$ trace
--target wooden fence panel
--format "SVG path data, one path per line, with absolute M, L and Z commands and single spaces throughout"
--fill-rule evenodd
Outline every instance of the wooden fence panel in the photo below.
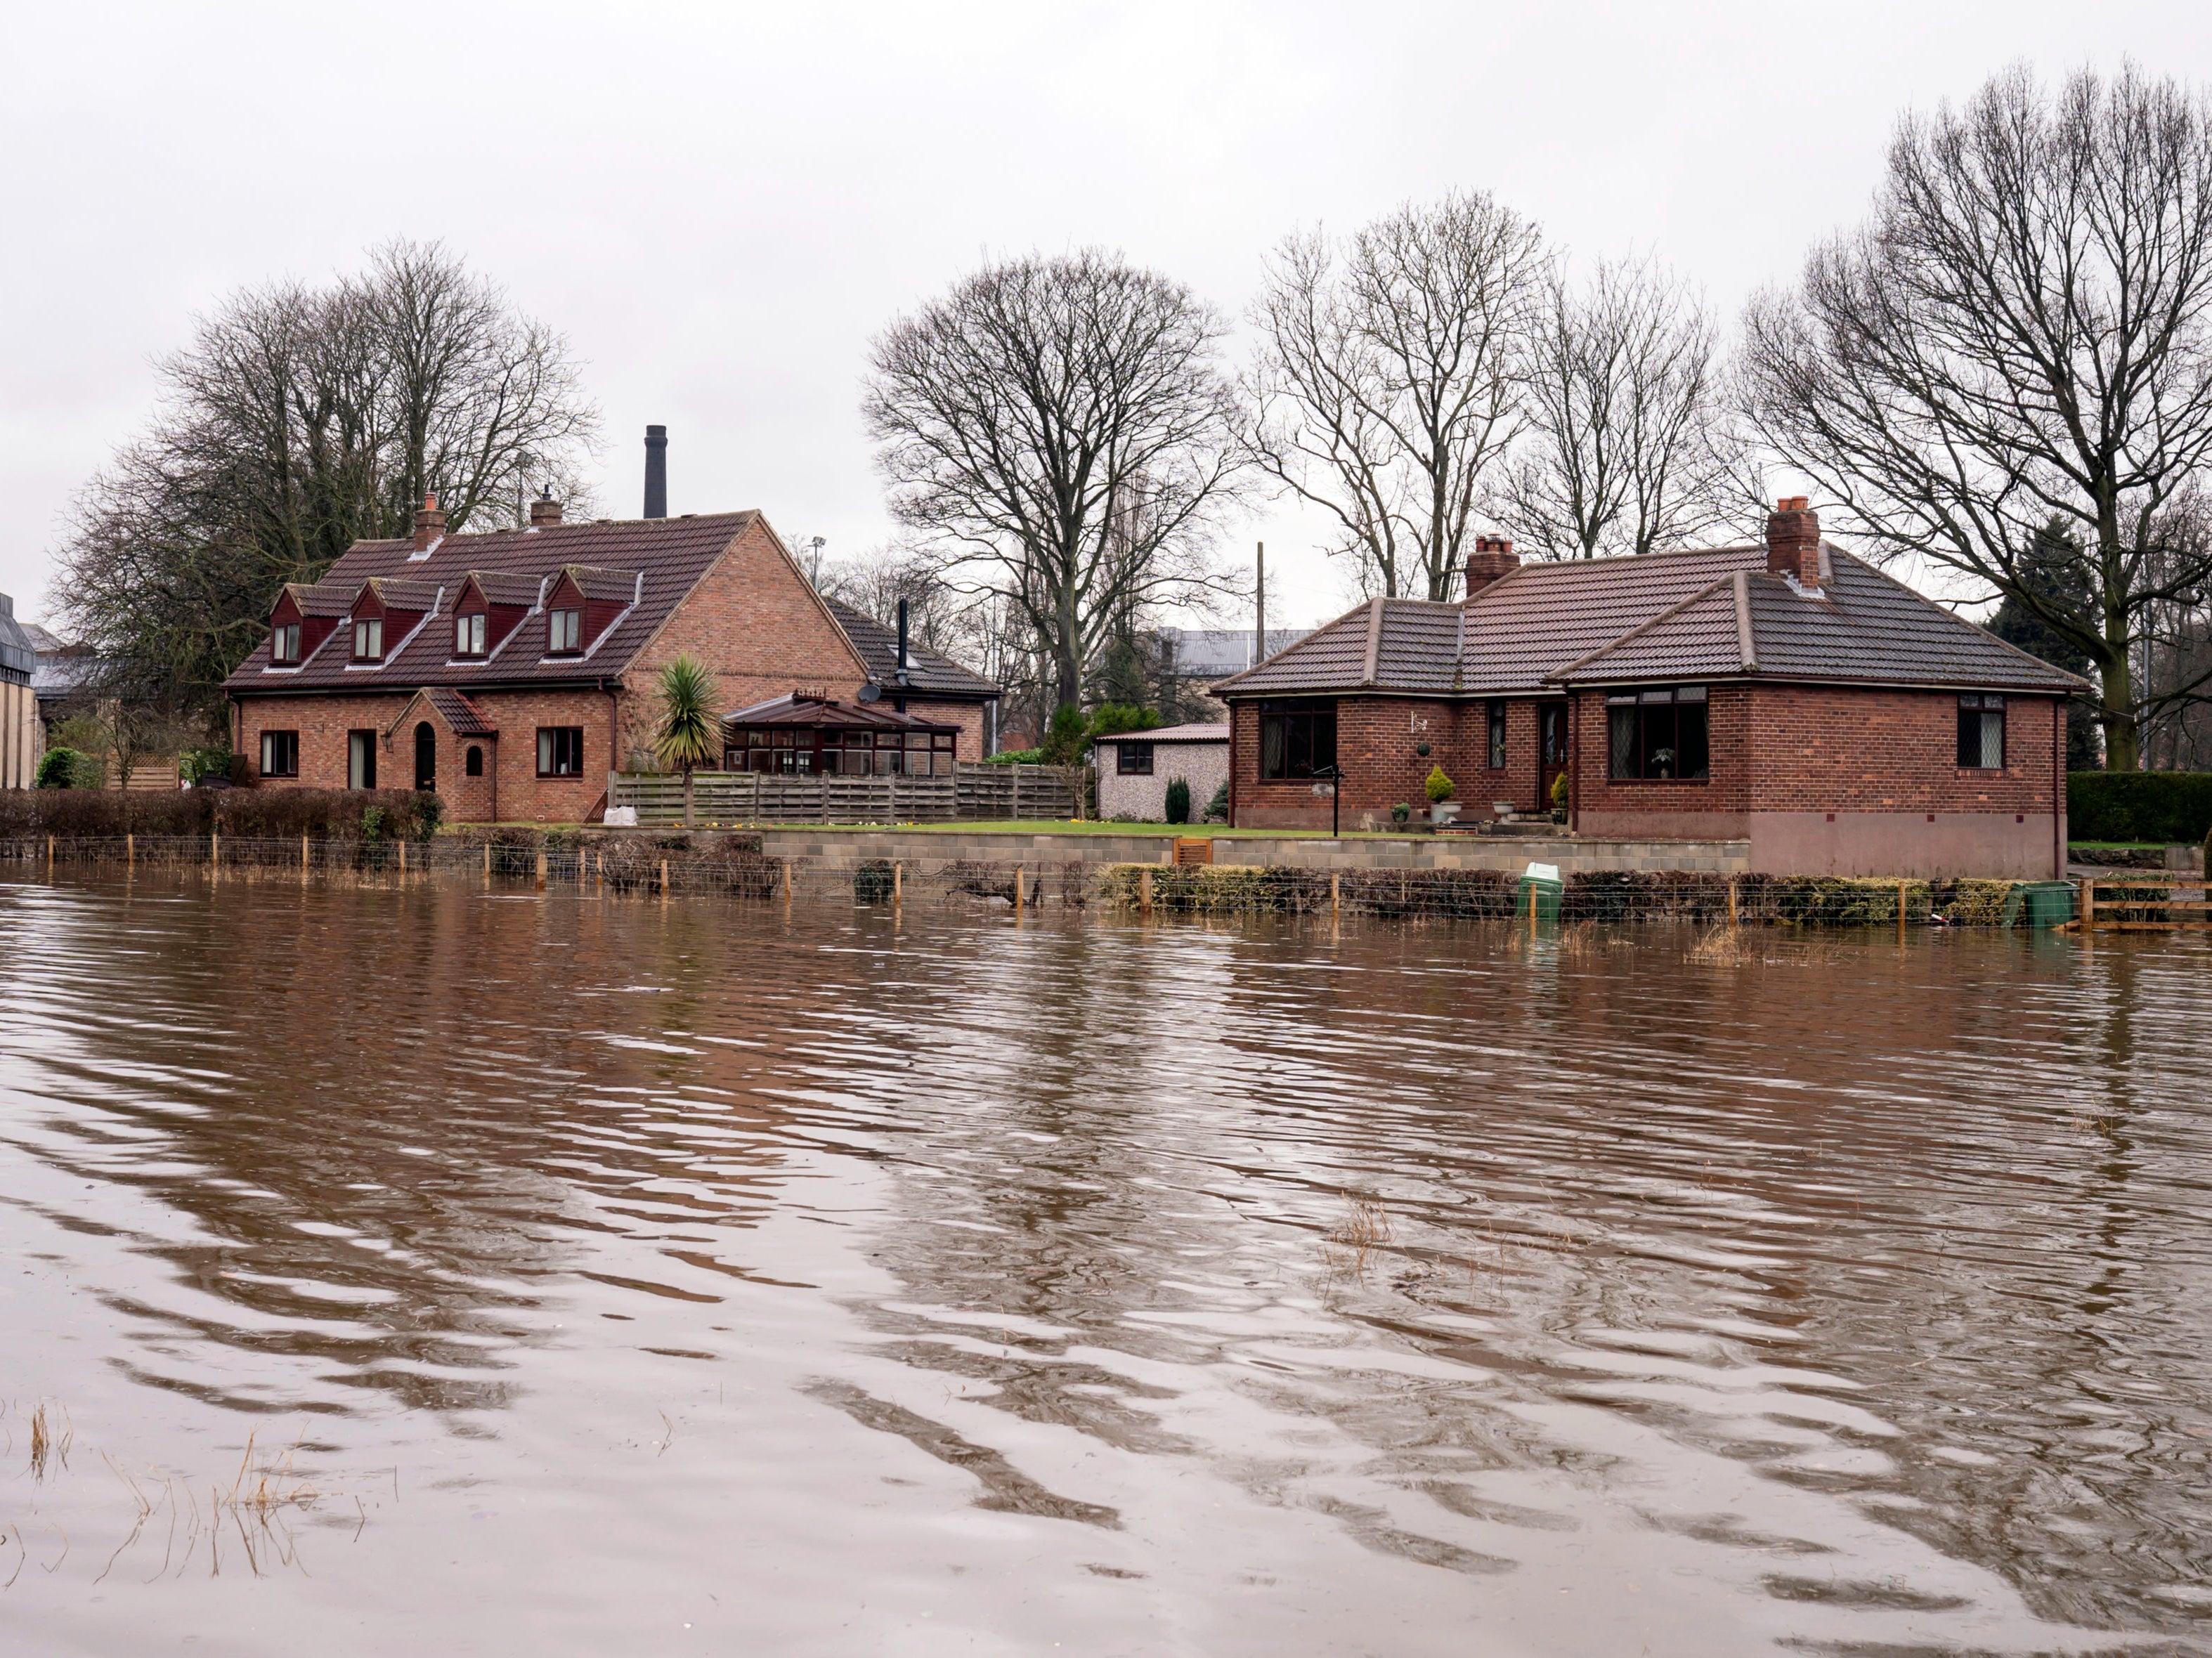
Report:
M 693 775 L 694 817 L 700 824 L 760 823 L 886 823 L 1070 817 L 1075 813 L 1079 789 L 1064 768 L 1039 766 L 998 766 L 963 762 L 950 777 L 862 776 L 811 776 L 700 771 Z M 609 805 L 636 808 L 641 824 L 663 826 L 682 823 L 684 787 L 680 775 L 615 773 L 610 778 Z

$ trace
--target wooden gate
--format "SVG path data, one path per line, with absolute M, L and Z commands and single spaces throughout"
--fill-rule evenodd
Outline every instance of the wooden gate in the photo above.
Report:
M 2082 878 L 2080 926 L 2085 930 L 2142 930 L 2167 931 L 2212 926 L 2212 902 L 2208 902 L 2205 876 L 2145 872 Z M 2193 890 L 2197 896 L 2183 899 L 2179 891 Z

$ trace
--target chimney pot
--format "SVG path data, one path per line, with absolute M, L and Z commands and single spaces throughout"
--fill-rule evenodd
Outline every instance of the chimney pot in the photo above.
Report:
M 1768 573 L 1794 577 L 1802 587 L 1815 591 L 1821 587 L 1823 576 L 1820 531 L 1817 514 L 1809 509 L 1808 497 L 1800 495 L 1779 499 L 1777 511 L 1769 517 L 1766 533 Z
M 665 455 L 667 443 L 666 426 L 659 424 L 648 424 L 645 438 L 646 452 L 643 517 L 649 519 L 667 518 L 666 465 Z
M 438 507 L 434 493 L 426 495 L 423 507 L 416 512 L 413 535 L 413 548 L 417 553 L 426 552 L 444 536 L 447 519 Z
M 1474 550 L 1466 564 L 1466 597 L 1471 599 L 1492 583 L 1517 568 L 1520 562 L 1510 537 L 1492 535 L 1477 535 Z
M 531 507 L 530 523 L 532 530 L 559 525 L 562 521 L 562 504 L 550 496 L 549 491 L 532 502 Z

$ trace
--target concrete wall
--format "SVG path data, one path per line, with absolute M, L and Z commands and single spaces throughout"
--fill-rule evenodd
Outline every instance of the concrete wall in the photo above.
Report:
M 1192 821 L 1196 822 L 1229 774 L 1230 744 L 1227 740 L 1158 743 L 1153 745 L 1153 768 L 1151 774 L 1121 775 L 1117 768 L 1117 742 L 1146 740 L 1139 732 L 1122 738 L 1104 740 L 1094 745 L 1097 782 L 1097 813 L 1102 819 L 1121 817 L 1148 823 L 1163 823 L 1167 785 L 1177 776 L 1189 783 Z

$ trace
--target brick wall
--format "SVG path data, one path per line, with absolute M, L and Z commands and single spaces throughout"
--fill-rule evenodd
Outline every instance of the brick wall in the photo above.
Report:
M 983 747 L 983 710 L 981 705 L 971 702 L 927 702 L 909 698 L 906 711 L 913 716 L 960 727 L 955 756 L 962 762 L 974 762 L 987 757 Z
M 1343 772 L 1340 822 L 1346 829 L 1389 828 L 1393 805 L 1409 804 L 1416 817 L 1427 816 L 1426 777 L 1439 764 L 1452 781 L 1465 820 L 1492 817 L 1493 802 L 1510 800 L 1517 811 L 1534 811 L 1549 805 L 1540 799 L 1538 701 L 1525 698 L 1507 701 L 1506 767 L 1490 768 L 1486 702 L 1368 696 L 1340 698 L 1336 701 L 1338 763 Z M 1326 796 L 1316 797 L 1309 781 L 1263 781 L 1260 777 L 1259 703 L 1239 699 L 1231 710 L 1235 822 L 1248 827 L 1327 827 L 1332 805 Z
M 756 519 L 734 541 L 637 657 L 623 677 L 635 695 L 625 706 L 619 744 L 623 755 L 647 747 L 653 716 L 653 682 L 660 668 L 679 653 L 691 653 L 718 676 L 723 714 L 803 689 L 819 689 L 832 697 L 852 700 L 866 680 L 866 670 L 763 519 Z

